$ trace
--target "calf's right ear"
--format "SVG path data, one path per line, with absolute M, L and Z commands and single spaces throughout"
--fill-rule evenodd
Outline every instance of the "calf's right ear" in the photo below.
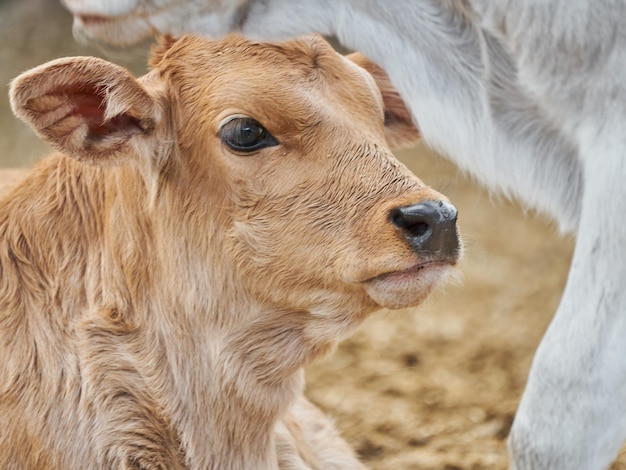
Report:
M 157 107 L 154 99 L 128 71 L 104 60 L 90 57 L 70 57 L 52 61 L 24 73 L 11 82 L 10 99 L 13 112 L 32 127 L 39 136 L 54 148 L 77 159 L 97 163 L 107 163 L 130 156 L 133 137 L 150 134 L 155 126 Z

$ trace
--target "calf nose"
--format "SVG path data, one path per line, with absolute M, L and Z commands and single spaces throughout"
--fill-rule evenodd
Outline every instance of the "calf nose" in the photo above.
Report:
M 416 253 L 430 261 L 456 261 L 459 254 L 459 241 L 456 226 L 457 210 L 452 204 L 442 201 L 425 201 L 412 205 L 394 208 L 390 214 L 390 219 L 393 224 L 402 230 L 408 242 Z

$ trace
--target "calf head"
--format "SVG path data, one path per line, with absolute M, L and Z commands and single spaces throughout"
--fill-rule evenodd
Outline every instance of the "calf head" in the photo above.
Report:
M 251 302 L 273 308 L 312 311 L 370 312 L 381 307 L 398 308 L 417 304 L 451 271 L 460 254 L 455 209 L 440 194 L 426 186 L 391 155 L 390 147 L 414 143 L 419 137 L 408 112 L 382 70 L 358 54 L 343 58 L 320 38 L 310 37 L 274 45 L 253 43 L 234 35 L 215 42 L 187 35 L 179 39 L 165 38 L 153 52 L 150 72 L 139 80 L 113 64 L 95 58 L 68 58 L 48 63 L 17 78 L 11 89 L 12 108 L 52 146 L 73 157 L 98 165 L 113 163 L 133 166 L 147 184 L 145 205 L 153 207 L 155 223 L 181 234 L 187 251 L 195 253 L 207 269 L 228 273 Z

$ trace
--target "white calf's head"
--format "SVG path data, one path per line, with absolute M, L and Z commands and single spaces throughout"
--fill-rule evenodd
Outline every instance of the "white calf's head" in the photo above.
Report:
M 220 36 L 237 29 L 237 22 L 248 9 L 249 0 L 203 0 L 197 1 L 175 0 L 61 0 L 74 16 L 74 33 L 80 39 L 94 40 L 118 46 L 128 46 L 159 34 L 205 33 Z
M 74 14 L 74 33 L 77 38 L 119 46 L 129 46 L 159 34 L 173 34 L 194 33 L 214 37 L 222 36 L 230 32 L 240 32 L 249 37 L 280 39 L 314 32 L 329 35 L 335 34 L 335 21 L 341 17 L 342 2 L 330 0 L 246 0 L 63 0 L 64 5 Z
M 279 44 L 258 44 L 233 35 L 216 42 L 187 35 L 179 39 L 165 38 L 152 54 L 152 71 L 138 80 L 119 67 L 100 59 L 75 57 L 57 60 L 21 75 L 12 85 L 11 98 L 14 111 L 31 125 L 49 144 L 66 154 L 92 164 L 133 165 L 156 190 L 146 202 L 158 208 L 152 216 L 182 230 L 187 249 L 206 261 L 206 269 L 230 272 L 253 302 L 277 308 L 314 310 L 330 307 L 365 312 L 384 307 L 397 308 L 417 304 L 451 271 L 460 254 L 455 209 L 441 195 L 426 186 L 393 157 L 388 145 L 406 145 L 419 138 L 408 112 L 381 70 L 359 55 L 341 57 L 321 38 L 311 37 Z

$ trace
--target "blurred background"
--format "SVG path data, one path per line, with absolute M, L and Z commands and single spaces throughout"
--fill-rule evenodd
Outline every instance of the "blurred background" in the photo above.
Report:
M 393 312 L 383 311 L 371 317 L 354 337 L 343 343 L 331 357 L 307 370 L 308 396 L 335 419 L 339 428 L 370 469 L 507 469 L 505 440 L 527 377 L 532 355 L 557 306 L 568 269 L 573 245 L 572 240 L 557 236 L 553 226 L 534 214 L 525 214 L 517 205 L 487 194 L 444 160 L 422 146 L 397 154 L 424 181 L 448 196 L 459 209 L 459 221 L 467 252 L 460 267 L 464 283 L 445 287 L 419 308 Z M 31 166 L 49 151 L 10 111 L 7 94 L 9 81 L 25 70 L 55 58 L 72 55 L 98 55 L 131 68 L 136 75 L 145 70 L 146 48 L 124 52 L 104 51 L 75 43 L 71 33 L 71 18 L 57 0 L 0 0 L 0 173 L 1 191 L 6 190 L 8 180 L 15 181 L 25 172 L 6 169 Z M 626 463 L 616 463 L 612 469 L 626 469 Z

